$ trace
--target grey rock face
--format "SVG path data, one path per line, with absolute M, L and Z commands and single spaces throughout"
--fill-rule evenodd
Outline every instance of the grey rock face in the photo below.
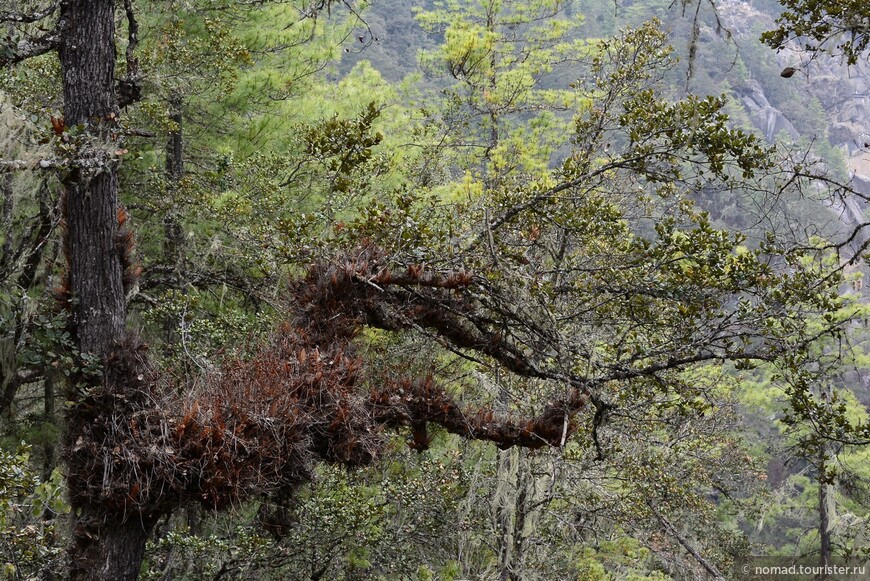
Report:
M 764 134 L 766 139 L 771 142 L 785 134 L 793 140 L 799 139 L 799 133 L 783 113 L 770 104 L 761 86 L 757 81 L 750 79 L 745 82 L 746 87 L 739 91 L 740 99 L 747 111 L 754 125 Z

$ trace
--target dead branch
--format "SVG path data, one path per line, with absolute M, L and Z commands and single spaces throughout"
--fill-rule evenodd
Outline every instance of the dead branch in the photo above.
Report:
M 33 23 L 42 20 L 55 12 L 58 8 L 60 3 L 55 1 L 43 9 L 30 13 L 5 12 L 7 11 L 0 12 L 0 22 L 11 23 Z

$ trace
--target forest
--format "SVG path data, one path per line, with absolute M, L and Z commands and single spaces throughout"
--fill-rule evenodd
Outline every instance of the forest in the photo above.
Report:
M 870 218 L 870 2 L 853 0 L 0 0 L 0 579 L 151 580 L 183 579 L 603 581 L 767 579 L 870 579 L 870 293 Z M 775 576 L 761 566 L 817 566 L 810 576 Z

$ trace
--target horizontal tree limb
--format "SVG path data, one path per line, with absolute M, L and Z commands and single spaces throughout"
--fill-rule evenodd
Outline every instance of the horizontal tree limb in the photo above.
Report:
M 32 13 L 5 12 L 0 12 L 0 22 L 13 23 L 33 23 L 42 20 L 55 12 L 58 8 L 60 3 L 55 1 L 43 9 Z
M 0 160 L 0 174 L 22 171 L 66 169 L 77 168 L 87 170 L 93 170 L 106 167 L 117 162 L 118 158 L 127 151 L 122 149 L 114 152 L 103 150 L 95 150 L 92 155 L 76 159 L 60 158 L 45 158 L 30 160 Z
M 33 40 L 23 40 L 13 47 L 7 47 L 10 49 L 0 54 L 0 68 L 14 65 L 28 59 L 42 55 L 57 49 L 60 44 L 60 35 L 56 29 Z

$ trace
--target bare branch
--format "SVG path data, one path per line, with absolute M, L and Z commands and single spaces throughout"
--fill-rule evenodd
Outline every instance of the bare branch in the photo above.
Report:
M 41 10 L 28 14 L 12 12 L 0 12 L 0 22 L 11 23 L 20 23 L 24 24 L 29 23 L 33 23 L 42 20 L 55 12 L 59 6 L 59 2 L 55 2 Z
M 43 169 L 56 169 L 66 166 L 60 160 L 52 159 L 37 159 L 35 160 L 0 160 L 0 173 L 9 173 L 21 171 L 25 171 Z
M 691 556 L 716 580 L 724 580 L 725 576 L 709 561 L 702 556 L 683 535 L 679 533 L 666 517 L 665 517 L 655 508 L 648 502 L 647 504 L 653 514 L 659 521 L 669 534 L 678 541 Z
M 0 54 L 0 68 L 17 64 L 25 60 L 56 50 L 60 44 L 60 36 L 56 28 L 55 30 L 33 40 L 22 40 L 14 47 L 8 46 L 6 51 Z
M 91 155 L 75 159 L 46 158 L 30 160 L 0 160 L 0 174 L 22 171 L 68 169 L 96 170 L 107 167 L 112 163 L 116 163 L 120 156 L 124 154 L 127 150 L 118 150 L 113 152 L 108 150 L 95 148 L 91 151 Z

